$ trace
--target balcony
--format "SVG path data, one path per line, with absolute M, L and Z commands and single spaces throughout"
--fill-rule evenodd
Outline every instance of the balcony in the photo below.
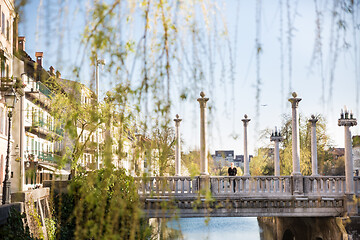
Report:
M 45 122 L 41 120 L 38 121 L 32 120 L 31 126 L 25 126 L 25 130 L 32 133 L 36 134 L 40 134 L 41 137 L 46 138 L 50 137 L 53 140 L 57 139 L 64 136 L 64 130 L 60 128 L 55 128 L 55 130 L 52 126 Z
M 35 162 L 42 162 L 55 163 L 62 157 L 51 152 L 45 152 L 39 151 L 29 150 L 25 152 L 25 159 L 26 161 Z
M 51 104 L 51 100 L 55 95 L 51 90 L 42 83 L 38 81 L 37 82 L 33 81 L 30 81 L 26 92 L 26 97 L 31 99 L 36 101 L 32 101 L 34 102 L 37 102 L 44 107 L 48 109 L 49 109 Z

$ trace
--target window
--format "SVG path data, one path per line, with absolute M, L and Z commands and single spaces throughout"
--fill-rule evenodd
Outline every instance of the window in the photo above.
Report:
M 2 51 L 0 58 L 1 56 L 1 64 L 0 69 L 1 67 L 1 73 L 0 71 L 1 76 L 0 77 L 5 77 L 6 75 L 6 65 L 7 67 L 6 60 L 7 60 L 6 57 L 5 57 L 3 52 Z
M 4 117 L 5 126 L 4 131 L 4 135 L 6 135 L 7 137 L 8 133 L 8 123 L 7 118 L 8 114 L 7 113 L 7 109 L 6 111 L 5 109 L 4 114 L 5 112 Z
M 10 38 L 10 27 L 8 19 L 7 21 L 6 24 L 7 22 L 6 31 L 6 37 L 9 42 Z
M 0 108 L 0 133 L 3 134 L 4 134 L 4 109 L 2 108 Z
M 34 154 L 35 154 L 34 140 L 32 137 L 31 142 L 31 153 Z
M 2 11 L 2 24 L 1 29 L 3 34 L 5 34 L 5 15 Z

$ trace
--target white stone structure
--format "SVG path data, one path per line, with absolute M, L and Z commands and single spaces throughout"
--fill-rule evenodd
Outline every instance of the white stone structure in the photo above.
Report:
M 341 111 L 340 118 L 338 121 L 338 126 L 344 126 L 345 140 L 345 169 L 346 185 L 346 189 L 345 193 L 348 194 L 354 194 L 354 185 L 353 170 L 352 149 L 352 145 L 350 127 L 358 125 L 357 124 L 357 120 L 354 118 L 352 113 L 349 114 L 349 111 L 345 109 L 345 114 L 342 109 Z
M 208 167 L 206 139 L 206 104 L 209 99 L 210 98 L 205 98 L 205 96 L 204 92 L 200 93 L 201 98 L 196 99 L 199 102 L 200 106 L 200 174 L 203 175 L 209 175 L 208 171 Z
M 293 170 L 292 175 L 301 175 L 300 168 L 300 149 L 299 128 L 299 118 L 297 110 L 299 102 L 303 99 L 297 97 L 297 95 L 294 91 L 292 94 L 293 98 L 287 99 L 291 102 L 292 108 L 292 150 Z
M 279 148 L 279 141 L 280 143 L 283 139 L 279 130 L 279 133 L 275 127 L 275 132 L 273 132 L 269 140 L 274 142 L 274 175 L 276 176 L 280 176 L 280 165 Z
M 244 129 L 244 172 L 243 176 L 250 176 L 249 167 L 249 158 L 248 154 L 247 139 L 247 128 L 248 124 L 251 119 L 248 119 L 248 117 L 245 113 L 244 118 L 243 120 L 242 118 Z
M 316 176 L 320 175 L 318 173 L 317 152 L 317 146 L 316 127 L 316 123 L 318 120 L 313 114 L 309 120 L 309 121 L 311 124 L 311 151 L 312 169 L 312 176 Z
M 176 115 L 176 119 L 174 119 L 175 124 L 176 138 L 175 158 L 175 176 L 181 176 L 181 154 L 180 141 L 181 141 L 180 137 L 180 133 L 179 126 L 180 128 L 180 123 L 182 120 L 183 119 L 179 119 L 179 115 L 177 113 Z

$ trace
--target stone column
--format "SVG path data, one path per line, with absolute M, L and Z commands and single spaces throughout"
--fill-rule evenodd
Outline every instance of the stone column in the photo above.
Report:
M 317 147 L 316 128 L 316 123 L 318 120 L 313 114 L 309 120 L 309 121 L 311 124 L 311 150 L 312 168 L 312 176 L 318 176 L 318 172 L 317 153 Z
M 345 193 L 350 195 L 354 194 L 354 182 L 353 169 L 352 148 L 352 143 L 351 136 L 350 127 L 355 126 L 357 125 L 357 121 L 354 117 L 353 119 L 353 114 L 348 112 L 345 107 L 345 115 L 342 109 L 341 112 L 340 118 L 338 121 L 338 126 L 344 126 L 345 134 L 345 167 L 346 185 L 346 189 Z
M 209 175 L 208 170 L 208 163 L 206 153 L 207 155 L 206 136 L 206 113 L 205 108 L 206 110 L 206 104 L 209 99 L 210 98 L 205 98 L 205 96 L 204 92 L 200 93 L 201 98 L 196 99 L 199 102 L 200 106 L 200 174 L 203 175 Z
M 176 115 L 176 119 L 174 119 L 175 123 L 176 139 L 175 157 L 175 176 L 181 176 L 181 157 L 180 140 L 180 131 L 179 129 L 180 123 L 182 120 L 183 119 L 179 119 L 179 115 L 177 113 Z
M 242 176 L 250 176 L 249 169 L 249 158 L 247 144 L 247 126 L 249 122 L 252 119 L 248 119 L 248 117 L 245 113 L 244 118 L 243 120 L 242 118 L 244 129 L 244 175 Z
M 292 150 L 293 170 L 292 175 L 301 175 L 300 168 L 300 145 L 299 134 L 299 130 L 298 125 L 299 127 L 299 119 L 297 109 L 299 103 L 302 99 L 301 98 L 297 98 L 297 95 L 294 91 L 292 94 L 293 98 L 287 99 L 291 102 L 292 106 Z
M 273 132 L 270 138 L 270 141 L 273 141 L 275 146 L 274 147 L 274 175 L 276 176 L 280 176 L 280 166 L 279 149 L 279 141 L 280 143 L 283 139 L 279 130 L 279 133 L 275 127 L 275 132 Z

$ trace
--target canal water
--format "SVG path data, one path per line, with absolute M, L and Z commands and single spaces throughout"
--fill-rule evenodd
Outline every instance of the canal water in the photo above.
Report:
M 251 240 L 261 240 L 260 236 L 261 230 L 258 224 L 257 218 L 251 217 L 219 217 L 217 218 L 181 218 L 176 220 L 172 220 L 166 225 L 173 229 L 180 230 L 185 240 L 228 240 L 238 239 Z

